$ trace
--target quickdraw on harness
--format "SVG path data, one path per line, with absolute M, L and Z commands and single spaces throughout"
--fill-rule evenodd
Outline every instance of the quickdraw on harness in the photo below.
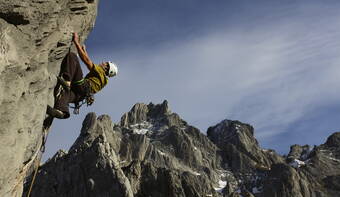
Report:
M 80 108 L 82 106 L 86 103 L 88 107 L 89 106 L 92 105 L 94 101 L 94 98 L 93 94 L 89 94 L 91 95 L 88 95 L 81 101 L 77 103 L 74 103 L 74 107 L 71 106 L 69 107 L 73 109 L 73 113 L 75 114 L 79 114 Z
M 85 96 L 80 102 L 74 103 L 74 107 L 71 106 L 69 107 L 73 109 L 73 111 L 74 114 L 79 114 L 80 107 L 84 105 L 86 102 L 87 106 L 88 106 L 92 105 L 94 101 L 94 95 L 91 93 L 89 85 L 85 83 L 85 79 L 81 79 L 81 80 L 74 82 L 73 84 L 78 86 L 81 85 L 85 84 L 84 86 L 86 90 L 85 89 L 86 94 Z

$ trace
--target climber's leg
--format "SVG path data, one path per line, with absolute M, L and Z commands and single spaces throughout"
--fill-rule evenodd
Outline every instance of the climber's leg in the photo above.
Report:
M 83 79 L 83 75 L 79 61 L 77 56 L 75 53 L 69 52 L 65 57 L 62 62 L 60 75 L 69 86 L 71 86 L 71 83 L 76 83 L 82 80 Z
M 55 99 L 55 103 L 54 108 L 48 109 L 48 114 L 54 117 L 61 119 L 66 119 L 70 117 L 69 107 L 68 104 L 71 103 L 77 102 L 79 100 L 79 96 L 77 95 L 72 91 L 62 91 L 59 97 Z
M 49 115 L 57 118 L 64 119 L 69 118 L 70 114 L 68 104 L 71 103 L 77 103 L 80 99 L 79 92 L 82 86 L 83 80 L 83 75 L 77 55 L 71 52 L 69 52 L 65 57 L 62 62 L 61 66 L 60 77 L 58 77 L 58 83 L 64 87 L 55 99 L 55 103 L 54 108 L 48 106 L 47 112 Z

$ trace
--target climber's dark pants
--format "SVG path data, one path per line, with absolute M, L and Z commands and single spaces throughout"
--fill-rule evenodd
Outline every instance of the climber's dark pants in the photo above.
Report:
M 64 112 L 65 115 L 64 118 L 68 118 L 70 116 L 68 104 L 71 103 L 77 103 L 83 100 L 88 93 L 89 91 L 89 86 L 85 79 L 83 82 L 80 81 L 83 80 L 83 75 L 77 55 L 71 52 L 65 56 L 65 57 L 62 62 L 60 76 L 62 76 L 63 77 L 65 81 L 71 81 L 71 91 L 65 91 L 64 89 L 58 98 L 56 98 L 54 108 Z M 81 83 L 77 84 L 77 82 L 81 82 Z

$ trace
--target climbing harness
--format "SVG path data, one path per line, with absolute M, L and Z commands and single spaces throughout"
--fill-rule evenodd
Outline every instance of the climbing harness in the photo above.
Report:
M 83 79 L 82 79 L 78 81 L 72 82 L 72 85 L 77 86 L 81 86 L 82 84 L 85 88 L 85 90 L 86 94 L 82 100 L 76 103 L 74 103 L 74 106 L 68 106 L 73 109 L 73 114 L 79 114 L 80 108 L 82 106 L 86 103 L 88 107 L 89 106 L 92 105 L 94 101 L 94 95 L 91 93 L 89 85 L 86 82 L 84 77 Z M 58 81 L 59 85 L 56 92 L 56 98 L 59 99 L 62 93 L 62 91 L 67 91 L 65 92 L 71 91 L 71 87 L 66 83 L 62 76 L 57 76 Z
M 87 80 L 83 79 L 78 81 L 77 81 L 72 84 L 77 85 L 83 85 L 84 87 L 85 96 L 83 96 L 81 100 L 79 102 L 75 103 L 74 102 L 74 106 L 68 106 L 73 109 L 73 113 L 75 114 L 79 114 L 80 107 L 84 105 L 86 102 L 87 106 L 91 106 L 94 102 L 94 95 L 95 94 L 91 93 L 91 89 L 89 85 L 86 81 Z

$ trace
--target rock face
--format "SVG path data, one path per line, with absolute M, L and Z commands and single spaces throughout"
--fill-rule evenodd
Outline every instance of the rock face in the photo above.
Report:
M 209 127 L 207 131 L 207 135 L 213 143 L 214 142 L 219 148 L 219 154 L 223 159 L 223 165 L 224 169 L 229 169 L 238 180 L 242 180 L 237 185 L 238 190 L 243 196 L 252 195 L 253 188 L 257 188 L 255 194 L 258 194 L 262 187 L 267 174 L 271 170 L 271 165 L 284 162 L 284 159 L 272 150 L 266 150 L 261 148 L 254 136 L 254 130 L 252 126 L 238 121 L 225 120 L 212 127 Z M 237 195 L 237 193 L 230 189 L 228 190 L 231 195 Z
M 261 149 L 254 137 L 254 129 L 249 125 L 237 121 L 225 120 L 215 126 L 209 128 L 206 137 L 197 129 L 189 125 L 176 114 L 171 112 L 166 101 L 159 105 L 138 103 L 130 111 L 123 115 L 120 123 L 114 125 L 107 115 L 97 117 L 94 113 L 88 114 L 85 120 L 79 137 L 68 152 L 60 151 L 40 168 L 37 177 L 33 190 L 32 196 L 57 197 L 93 196 L 154 197 L 202 197 L 239 197 L 243 196 L 252 197 L 336 197 L 340 194 L 340 152 L 339 133 L 335 133 L 329 137 L 326 143 L 312 149 L 308 146 L 293 145 L 287 157 L 280 156 L 273 151 Z M 26 193 L 29 184 L 25 188 Z
M 272 150 L 265 150 L 260 148 L 258 143 L 254 136 L 254 131 L 253 127 L 247 124 L 244 124 L 238 121 L 225 120 L 213 127 L 208 128 L 207 134 L 210 139 L 221 149 L 221 153 L 225 163 L 234 171 L 245 172 L 243 173 L 251 172 L 255 170 L 260 168 L 269 170 L 271 165 L 274 163 L 283 163 L 283 158 L 278 155 Z
M 0 148 L 0 196 L 21 196 L 22 190 L 22 183 L 31 162 L 41 143 L 42 135 L 42 125 L 45 115 L 47 103 L 53 104 L 53 96 L 52 92 L 60 67 L 61 60 L 69 50 L 72 38 L 71 32 L 79 32 L 83 40 L 88 35 L 93 26 L 96 17 L 98 0 L 20 0 L 0 0 L 0 115 Z
M 268 175 L 264 189 L 263 196 L 282 196 L 286 197 L 290 196 L 303 197 L 309 196 L 324 197 L 334 197 L 339 196 L 340 192 L 340 146 L 339 139 L 340 133 L 338 132 L 330 136 L 325 144 L 315 147 L 311 151 L 308 146 L 292 146 L 291 151 L 287 159 L 290 165 L 282 164 L 273 165 L 272 170 Z M 294 159 L 292 162 L 292 155 Z

